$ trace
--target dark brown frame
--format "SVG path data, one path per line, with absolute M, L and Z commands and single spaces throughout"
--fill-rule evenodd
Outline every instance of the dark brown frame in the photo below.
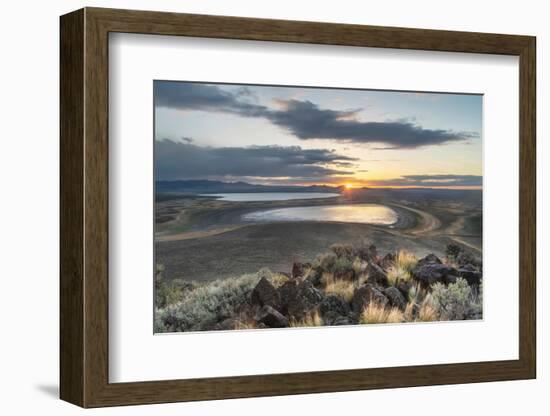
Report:
M 536 233 L 535 123 L 536 97 L 535 83 L 536 41 L 534 37 L 524 36 L 306 22 L 91 8 L 84 8 L 61 17 L 61 89 L 60 93 L 61 137 L 60 347 L 60 395 L 63 400 L 85 407 L 91 407 L 325 392 L 525 379 L 536 378 L 536 279 L 535 275 Z M 517 360 L 300 373 L 127 383 L 109 383 L 108 373 L 108 37 L 109 32 L 117 32 L 306 43 L 510 55 L 519 56 L 520 74 L 520 143 L 520 187 L 519 356 Z

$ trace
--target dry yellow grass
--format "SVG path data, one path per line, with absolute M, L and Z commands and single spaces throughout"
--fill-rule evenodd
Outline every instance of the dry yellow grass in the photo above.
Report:
M 412 322 L 414 319 L 414 310 L 415 304 L 414 302 L 411 302 L 407 303 L 404 313 L 404 318 L 405 322 Z
M 324 289 L 326 294 L 333 294 L 339 296 L 348 302 L 350 302 L 353 297 L 356 286 L 354 282 L 343 280 L 335 280 L 334 277 L 328 277 L 324 281 L 325 287 Z
M 324 324 L 323 320 L 318 311 L 316 310 L 306 315 L 303 319 L 299 320 L 291 320 L 289 324 L 291 328 L 292 327 L 312 327 L 323 326 Z
M 234 327 L 235 330 L 241 330 L 252 329 L 256 329 L 257 327 L 256 323 L 255 322 L 251 320 L 243 321 L 240 320 L 235 322 Z
M 400 323 L 405 321 L 404 313 L 397 308 L 393 308 L 389 309 L 379 304 L 376 304 L 372 301 L 364 310 L 360 317 L 360 324 L 370 324 L 393 323 Z
M 439 320 L 439 315 L 437 309 L 433 305 L 430 298 L 425 299 L 420 308 L 418 315 L 417 320 L 421 322 L 431 322 Z
M 411 277 L 410 273 L 404 269 L 398 266 L 393 266 L 395 267 L 390 267 L 387 272 L 388 281 L 390 285 L 395 285 L 401 280 L 406 281 L 410 281 Z
M 397 254 L 396 259 L 396 268 L 401 269 L 409 274 L 415 266 L 418 261 L 416 257 L 412 254 L 404 250 L 400 250 Z
M 283 274 L 279 273 L 273 273 L 271 276 L 271 283 L 276 287 L 280 287 L 290 279 L 289 277 Z

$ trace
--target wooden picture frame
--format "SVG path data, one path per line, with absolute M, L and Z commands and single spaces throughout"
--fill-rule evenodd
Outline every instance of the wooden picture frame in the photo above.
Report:
M 86 8 L 61 16 L 61 93 L 61 143 L 60 350 L 60 395 L 62 399 L 83 407 L 92 407 L 345 391 L 370 389 L 527 379 L 536 378 L 536 257 L 536 161 L 535 138 L 536 119 L 535 60 L 535 37 L 306 22 L 92 8 Z M 513 55 L 519 57 L 520 180 L 519 359 L 515 360 L 298 373 L 126 383 L 109 383 L 108 374 L 108 105 L 108 36 L 110 32 L 305 43 L 472 53 Z

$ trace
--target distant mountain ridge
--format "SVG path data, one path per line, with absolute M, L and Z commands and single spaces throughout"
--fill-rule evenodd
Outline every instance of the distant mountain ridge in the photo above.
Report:
M 226 193 L 259 192 L 327 192 L 338 193 L 344 190 L 344 186 L 337 186 L 315 185 L 305 186 L 286 186 L 266 185 L 252 184 L 245 182 L 227 182 L 207 180 L 177 180 L 173 181 L 156 181 L 156 193 L 174 193 L 189 194 L 212 193 Z

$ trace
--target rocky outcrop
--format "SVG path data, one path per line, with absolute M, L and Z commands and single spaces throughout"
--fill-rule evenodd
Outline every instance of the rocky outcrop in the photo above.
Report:
M 399 309 L 403 311 L 406 307 L 407 301 L 398 288 L 392 286 L 385 289 L 383 293 L 388 299 L 391 306 Z
M 283 284 L 278 290 L 280 298 L 280 311 L 286 315 L 295 319 L 301 319 L 310 311 L 321 303 L 323 296 L 322 292 L 315 288 L 309 280 L 298 281 L 300 280 L 290 280 Z
M 279 293 L 275 287 L 264 277 L 262 277 L 251 293 L 251 304 L 256 305 L 261 307 L 265 305 L 272 306 L 270 307 L 278 308 L 280 304 L 280 297 Z
M 255 318 L 256 322 L 263 324 L 271 328 L 281 328 L 289 326 L 289 322 L 287 318 L 282 314 L 270 306 L 264 305 L 258 312 Z
M 421 267 L 427 264 L 442 264 L 442 262 L 435 254 L 431 253 L 426 256 L 418 261 L 416 265 L 416 267 Z
M 382 268 L 374 263 L 369 263 L 366 268 L 367 282 L 372 284 L 376 286 L 387 287 L 388 285 L 388 279 L 387 275 Z
M 381 291 L 371 284 L 367 284 L 355 290 L 351 303 L 352 309 L 355 314 L 359 314 L 372 302 L 384 306 L 388 303 L 388 299 Z
M 435 283 L 439 283 L 448 284 L 456 282 L 458 276 L 458 272 L 454 267 L 436 262 L 431 262 L 418 265 L 413 269 L 412 274 L 413 279 L 420 283 L 422 287 L 426 289 Z
M 323 299 L 319 305 L 318 309 L 322 318 L 326 325 L 338 325 L 337 321 L 338 322 L 345 322 L 342 318 L 347 319 L 350 314 L 351 310 L 349 303 L 344 300 L 340 297 L 335 295 L 328 295 Z
M 458 269 L 458 275 L 467 281 L 470 286 L 478 286 L 481 282 L 482 277 L 482 273 L 476 269 L 475 265 L 470 264 L 466 264 L 461 268 Z

